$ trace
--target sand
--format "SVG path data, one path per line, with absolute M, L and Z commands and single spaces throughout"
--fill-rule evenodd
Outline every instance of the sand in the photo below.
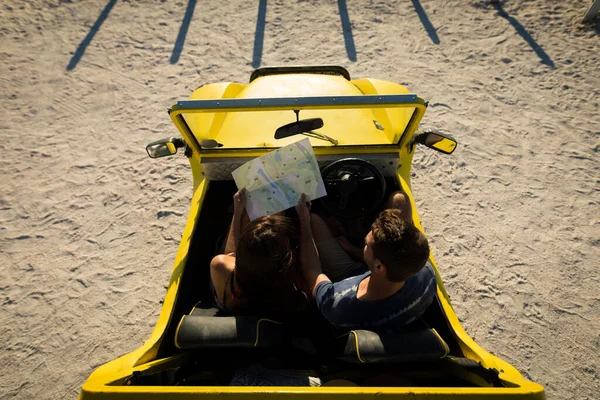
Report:
M 373 77 L 402 83 L 431 103 L 421 128 L 438 128 L 454 135 L 460 143 L 455 155 L 445 156 L 422 148 L 414 160 L 412 184 L 419 211 L 449 294 L 465 329 L 486 349 L 515 365 L 525 376 L 545 386 L 550 399 L 593 399 L 600 388 L 600 295 L 599 289 L 600 245 L 600 71 L 599 24 L 579 25 L 590 1 L 511 1 L 495 6 L 486 1 L 263 1 L 262 18 L 257 2 L 240 1 L 4 1 L 0 6 L 0 99 L 3 112 L 0 118 L 0 398 L 74 399 L 87 376 L 100 365 L 138 347 L 148 337 L 157 318 L 188 211 L 192 186 L 189 166 L 184 156 L 155 160 L 147 158 L 144 148 L 148 142 L 177 134 L 165 111 L 178 99 L 186 98 L 198 85 L 222 81 L 246 82 L 254 65 L 337 64 L 348 68 L 353 77 Z

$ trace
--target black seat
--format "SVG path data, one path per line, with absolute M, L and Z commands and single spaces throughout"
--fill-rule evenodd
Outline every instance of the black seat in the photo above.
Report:
M 449 352 L 448 346 L 436 331 L 428 327 L 421 327 L 400 333 L 378 333 L 366 330 L 353 330 L 336 338 L 336 348 L 337 358 L 348 362 L 359 363 L 388 363 L 411 362 L 424 362 L 438 360 L 447 356 Z
M 254 316 L 233 316 L 225 314 L 216 308 L 213 303 L 199 302 L 189 314 L 182 317 L 175 334 L 175 346 L 180 349 L 192 349 L 221 347 L 236 348 L 260 348 L 278 345 L 290 338 L 290 329 L 298 334 L 298 329 L 294 328 L 294 323 L 288 326 L 271 319 Z M 335 337 L 334 342 L 324 340 L 333 352 L 332 356 L 341 360 L 354 363 L 391 363 L 436 361 L 447 356 L 449 352 L 449 347 L 436 331 L 421 320 L 408 327 L 403 332 L 381 333 L 365 330 L 353 330 Z M 319 326 L 318 319 L 303 321 L 299 323 L 314 334 L 320 332 L 317 336 L 324 339 L 329 335 L 323 334 L 328 330 L 323 326 Z
M 270 319 L 253 316 L 226 316 L 211 304 L 201 302 L 194 307 L 189 315 L 184 315 L 179 323 L 175 335 L 175 346 L 180 349 L 190 349 L 224 347 L 267 347 L 280 344 L 283 340 L 283 327 L 281 323 Z

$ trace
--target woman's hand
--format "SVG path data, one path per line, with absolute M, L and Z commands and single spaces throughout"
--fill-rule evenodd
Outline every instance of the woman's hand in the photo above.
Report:
M 299 204 L 295 206 L 296 211 L 299 218 L 300 223 L 303 224 L 307 223 L 310 224 L 310 211 L 311 203 L 306 194 L 302 192 L 301 198 Z
M 241 218 L 245 208 L 246 204 L 246 188 L 242 188 L 235 193 L 233 197 L 234 213 L 234 218 Z

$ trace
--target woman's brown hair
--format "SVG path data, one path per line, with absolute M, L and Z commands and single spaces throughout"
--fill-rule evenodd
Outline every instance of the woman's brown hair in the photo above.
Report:
M 297 312 L 306 310 L 309 303 L 309 297 L 304 289 L 304 283 L 298 262 L 299 258 L 297 245 L 299 238 L 299 229 L 292 219 L 282 216 L 265 216 L 252 221 L 243 231 L 238 243 L 236 251 L 236 264 L 235 275 L 237 284 L 241 291 L 241 297 L 248 301 L 248 305 L 251 312 L 260 312 L 264 315 Z

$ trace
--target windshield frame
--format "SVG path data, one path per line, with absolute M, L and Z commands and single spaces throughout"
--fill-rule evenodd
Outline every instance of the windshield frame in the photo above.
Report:
M 182 114 L 197 113 L 252 112 L 257 111 L 306 110 L 356 109 L 397 108 L 407 108 L 411 107 L 415 109 L 397 143 L 373 145 L 378 147 L 385 146 L 398 146 L 416 130 L 426 110 L 427 102 L 423 99 L 414 94 L 397 94 L 395 95 L 369 95 L 347 96 L 325 96 L 303 97 L 232 99 L 200 100 L 180 100 L 168 110 L 170 117 L 186 141 L 195 153 L 203 150 Z M 234 147 L 227 150 L 236 150 Z

